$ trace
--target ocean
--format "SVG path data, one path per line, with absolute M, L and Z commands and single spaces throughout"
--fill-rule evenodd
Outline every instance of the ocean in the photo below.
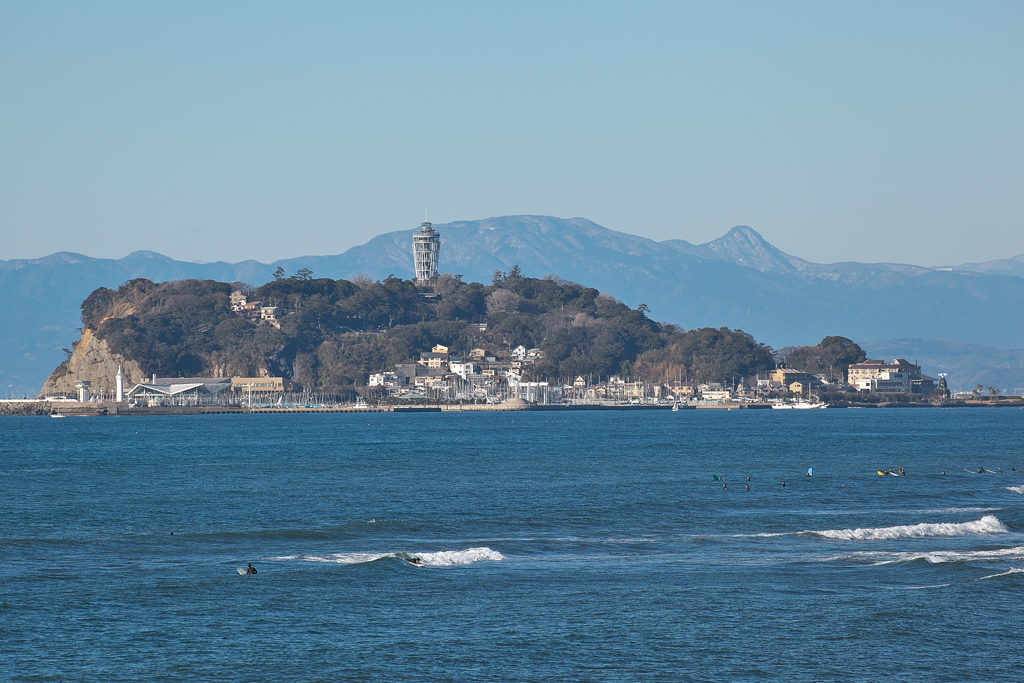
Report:
M 83 418 L 5 417 L 0 427 L 0 679 L 15 681 L 1024 681 L 1024 507 L 1024 409 L 886 409 L 807 411 L 694 411 L 247 415 Z M 890 467 L 906 476 L 878 476 Z M 250 562 L 259 574 L 238 574 Z

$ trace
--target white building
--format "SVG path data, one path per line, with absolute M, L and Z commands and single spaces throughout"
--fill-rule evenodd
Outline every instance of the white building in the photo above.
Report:
M 462 360 L 457 361 L 453 359 L 453 360 L 449 362 L 449 371 L 461 377 L 464 381 L 471 375 L 477 374 L 477 369 L 474 363 L 468 361 Z
M 929 393 L 935 389 L 935 379 L 921 374 L 921 367 L 902 359 L 895 359 L 889 363 L 882 360 L 867 359 L 862 363 L 850 365 L 848 372 L 848 382 L 859 390 L 877 393 Z

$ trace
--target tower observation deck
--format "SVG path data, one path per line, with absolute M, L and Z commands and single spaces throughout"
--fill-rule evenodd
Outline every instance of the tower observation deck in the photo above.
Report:
M 440 233 L 434 230 L 431 223 L 423 222 L 418 233 L 413 234 L 413 252 L 416 284 L 425 284 L 437 278 L 439 261 L 440 245 Z

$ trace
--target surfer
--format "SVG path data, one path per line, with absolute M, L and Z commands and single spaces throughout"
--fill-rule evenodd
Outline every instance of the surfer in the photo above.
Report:
M 749 484 L 745 484 L 745 490 L 748 491 L 750 490 L 750 488 Z
M 728 488 L 727 483 L 723 483 L 723 489 L 727 489 Z
M 902 476 L 906 475 L 906 472 L 902 465 L 900 465 L 898 469 L 899 474 Z
M 786 482 L 784 481 L 781 482 L 782 487 L 786 487 Z
M 253 565 L 249 562 L 245 573 L 248 574 L 253 574 L 253 575 L 258 573 L 256 568 L 252 566 Z
M 412 564 L 417 564 L 417 565 L 422 563 L 421 559 L 417 557 L 412 557 L 414 558 L 409 558 L 407 561 Z
M 984 473 L 985 471 L 983 467 L 979 467 L 977 470 L 978 473 Z

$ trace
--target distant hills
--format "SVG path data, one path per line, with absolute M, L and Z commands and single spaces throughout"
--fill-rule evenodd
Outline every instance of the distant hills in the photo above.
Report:
M 714 241 L 698 245 L 682 240 L 657 241 L 608 229 L 583 218 L 564 219 L 541 216 L 511 216 L 435 225 L 442 235 L 441 271 L 462 274 L 467 281 L 490 282 L 492 273 L 518 264 L 527 276 L 552 275 L 600 288 L 633 307 L 647 303 L 652 318 L 686 327 L 723 326 L 742 329 L 774 347 L 813 344 L 829 334 L 849 337 L 881 356 L 887 348 L 899 348 L 922 361 L 926 374 L 957 368 L 971 377 L 950 374 L 952 388 L 994 384 L 1006 390 L 1023 385 L 1011 371 L 1024 370 L 1020 350 L 1024 343 L 1024 255 L 986 263 L 932 268 L 896 263 L 812 263 L 780 251 L 748 226 L 738 226 Z M 378 236 L 339 255 L 297 257 L 266 264 L 255 262 L 184 263 L 153 252 L 136 252 L 122 259 L 99 259 L 63 252 L 37 259 L 0 261 L 0 292 L 6 305 L 8 322 L 0 331 L 0 395 L 34 393 L 80 333 L 79 304 L 97 286 L 114 287 L 141 276 L 154 281 L 199 278 L 262 284 L 281 266 L 289 274 L 306 267 L 318 277 L 351 278 L 357 275 L 411 277 L 411 228 Z M 975 380 L 979 373 L 1006 377 L 1002 382 Z M 935 361 L 927 363 L 915 349 L 928 347 Z M 887 347 L 881 341 L 916 339 L 920 347 L 896 342 Z M 964 354 L 978 361 L 964 364 Z

